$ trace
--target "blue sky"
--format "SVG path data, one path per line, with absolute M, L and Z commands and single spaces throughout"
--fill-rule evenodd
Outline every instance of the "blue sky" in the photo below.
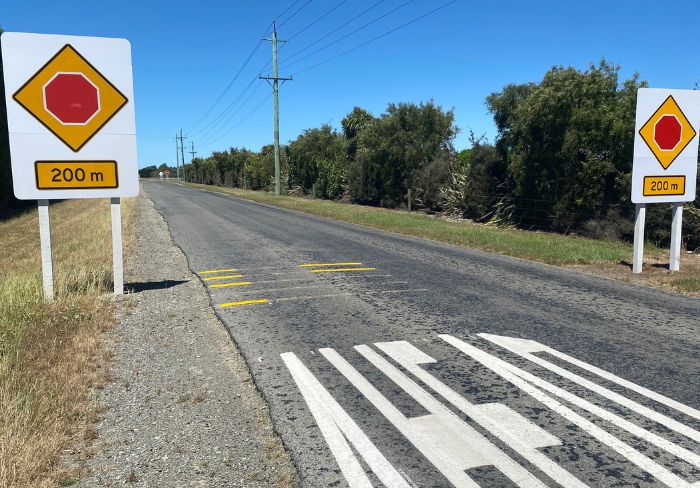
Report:
M 309 0 L 301 0 L 280 19 L 279 39 L 292 38 L 280 52 L 280 76 L 294 75 L 294 80 L 280 88 L 281 142 L 292 140 L 305 129 L 327 123 L 339 128 L 342 117 L 356 105 L 379 115 L 389 102 L 418 102 L 433 99 L 442 107 L 455 109 L 456 123 L 462 130 L 454 145 L 459 149 L 467 147 L 469 130 L 493 139 L 496 130 L 483 102 L 485 97 L 510 82 L 538 81 L 553 64 L 583 68 L 603 57 L 621 66 L 623 79 L 636 71 L 654 87 L 691 88 L 700 78 L 700 54 L 697 39 L 700 4 L 697 0 L 653 1 L 505 1 L 484 3 L 461 0 L 378 41 L 309 70 L 304 69 L 384 33 L 447 2 L 443 0 L 413 0 L 381 20 L 301 62 L 284 66 L 287 58 L 371 6 L 379 0 L 348 0 L 306 31 L 295 34 L 338 4 L 341 0 L 312 0 L 292 18 L 288 18 Z M 175 133 L 182 126 L 200 156 L 235 145 L 257 149 L 272 141 L 272 89 L 262 81 L 256 81 L 229 113 L 217 121 L 216 117 L 231 104 L 271 57 L 271 46 L 265 41 L 226 95 L 203 122 L 191 129 L 233 78 L 271 21 L 292 4 L 294 0 L 196 2 L 129 0 L 116 2 L 1 0 L 0 25 L 7 31 L 50 33 L 128 38 L 132 43 L 140 166 L 175 161 Z M 299 58 L 402 5 L 408 0 L 384 0 L 381 4 L 287 63 Z M 666 14 L 657 10 L 661 7 L 672 11 Z

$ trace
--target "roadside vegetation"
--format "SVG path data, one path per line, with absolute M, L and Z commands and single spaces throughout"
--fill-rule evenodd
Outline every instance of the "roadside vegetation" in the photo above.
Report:
M 584 70 L 559 66 L 548 71 L 540 82 L 507 85 L 485 99 L 486 108 L 492 115 L 498 132 L 494 142 L 471 133 L 471 148 L 457 152 L 452 144 L 459 129 L 454 124 L 454 110 L 446 110 L 433 103 L 390 103 L 383 114 L 374 115 L 357 106 L 342 119 L 339 130 L 327 125 L 306 130 L 281 150 L 282 188 L 285 194 L 310 196 L 386 208 L 407 208 L 441 214 L 495 226 L 569 234 L 603 240 L 632 241 L 634 209 L 630 199 L 636 97 L 637 89 L 647 85 L 636 75 L 626 80 L 619 79 L 620 68 L 603 61 Z M 243 148 L 233 148 L 194 160 L 183 168 L 186 182 L 255 190 L 270 190 L 273 185 L 274 163 L 272 146 L 265 146 L 258 152 Z M 671 205 L 659 204 L 647 208 L 646 237 L 657 246 L 669 245 Z M 700 249 L 700 199 L 685 206 L 683 237 L 688 250 Z M 144 169 L 145 177 L 158 171 L 156 166 Z
M 463 221 L 443 219 L 417 212 L 408 212 L 294 196 L 276 197 L 271 193 L 189 183 L 188 186 L 216 191 L 259 202 L 352 223 L 394 232 L 503 254 L 555 265 L 564 265 L 598 263 L 617 263 L 630 259 L 632 248 L 630 244 L 621 241 L 592 239 L 547 232 L 538 232 L 476 224 Z M 649 257 L 661 254 L 661 250 L 649 243 L 646 250 Z
M 72 441 L 91 441 L 95 434 L 93 423 L 95 412 L 89 398 L 90 390 L 103 384 L 106 372 L 99 367 L 103 362 L 102 335 L 114 322 L 114 304 L 108 296 L 112 286 L 111 227 L 108 201 L 99 200 L 74 200 L 51 205 L 52 233 L 56 301 L 44 304 L 41 276 L 37 211 L 31 210 L 0 221 L 0 332 L 0 487 L 33 487 L 65 485 L 70 483 L 72 473 L 58 472 L 57 463 L 64 448 Z M 125 246 L 129 246 L 129 222 L 135 207 L 127 200 L 122 208 L 126 225 Z

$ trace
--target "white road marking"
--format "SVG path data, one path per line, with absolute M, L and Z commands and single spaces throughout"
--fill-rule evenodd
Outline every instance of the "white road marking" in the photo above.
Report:
M 506 362 L 510 371 L 532 384 L 583 409 L 588 411 L 599 417 L 664 450 L 700 468 L 700 455 L 694 453 L 617 415 L 582 398 L 552 384 L 536 376 Z
M 534 352 L 545 352 L 550 353 L 556 351 L 535 341 L 487 334 L 476 334 L 479 336 L 512 352 L 536 364 L 549 370 L 625 407 L 700 443 L 700 433 L 690 427 L 608 389 L 539 357 L 532 354 Z M 700 468 L 700 455 L 692 462 Z M 673 401 L 677 405 L 691 410 L 695 410 Z M 641 387 L 630 382 L 626 382 L 640 389 Z
M 634 391 L 657 402 L 665 405 L 694 418 L 700 420 L 700 411 L 684 404 L 629 381 L 611 373 L 589 364 L 552 348 L 533 341 L 529 341 L 529 347 L 526 351 L 530 353 L 537 352 L 546 352 L 562 360 L 595 374 L 600 377 L 620 385 L 632 391 Z M 492 337 L 500 337 L 486 334 L 477 334 L 490 340 L 487 336 Z
M 297 357 L 293 352 L 281 353 L 281 357 L 292 375 L 340 468 L 351 488 L 371 488 L 372 485 L 363 468 L 348 444 L 348 440 L 387 488 L 410 488 L 410 486 L 357 425 L 314 376 Z
M 403 289 L 401 290 L 389 290 L 367 291 L 360 290 L 353 292 L 338 293 L 322 295 L 315 295 L 292 297 L 288 297 L 271 300 L 271 302 L 277 302 L 299 300 L 303 300 L 329 298 L 343 296 L 355 296 L 368 295 L 406 293 L 429 291 L 426 289 Z
M 482 435 L 460 419 L 451 411 L 367 346 L 356 346 L 355 349 L 409 394 L 432 414 L 410 419 L 406 418 L 400 411 L 339 354 L 334 349 L 326 348 L 318 350 L 349 381 L 456 487 L 479 487 L 464 471 L 479 466 L 494 465 L 519 487 L 546 487 L 543 483 L 509 457 Z
M 568 488 L 583 488 L 587 485 L 536 449 L 537 448 L 560 445 L 561 441 L 504 405 L 494 404 L 474 405 L 418 365 L 438 362 L 406 341 L 375 343 L 375 345 L 382 351 L 438 394 L 499 439 L 563 487 Z
M 239 294 L 252 293 L 263 293 L 283 291 L 304 289 L 327 288 L 334 285 L 329 283 L 325 283 L 327 284 L 319 285 L 299 286 L 282 288 L 262 289 L 251 289 L 251 288 L 232 290 L 226 290 L 229 294 L 232 292 L 238 292 Z M 387 285 L 408 284 L 408 281 L 395 281 L 393 282 L 384 282 L 378 283 L 381 285 Z M 355 292 L 360 293 L 364 291 L 360 289 Z M 252 282 L 252 284 L 257 284 L 262 282 Z
M 666 485 L 673 488 L 682 488 L 694 486 L 698 486 L 698 482 L 692 485 L 614 436 L 562 404 L 533 385 L 544 387 L 552 391 L 561 390 L 514 366 L 473 346 L 450 335 L 442 334 L 438 336 L 465 354 L 471 357 L 509 382 L 527 393 L 560 415 L 617 452 Z M 581 406 L 581 399 L 562 390 L 556 395 Z M 647 440 L 651 433 L 641 429 L 647 435 L 639 436 Z M 602 412 L 593 412 L 597 415 Z

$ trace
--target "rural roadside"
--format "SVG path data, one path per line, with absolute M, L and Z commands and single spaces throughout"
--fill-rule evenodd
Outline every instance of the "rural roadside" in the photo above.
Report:
M 136 231 L 133 251 L 125 256 L 125 279 L 128 292 L 119 308 L 118 323 L 108 335 L 106 347 L 111 357 L 108 364 L 110 380 L 95 395 L 100 415 L 93 442 L 82 446 L 75 446 L 65 458 L 66 471 L 77 474 L 75 486 L 93 487 L 130 486 L 190 486 L 283 487 L 296 486 L 296 474 L 289 457 L 273 429 L 267 407 L 255 386 L 243 359 L 210 307 L 208 295 L 188 267 L 184 254 L 173 244 L 166 224 L 145 194 L 138 198 L 134 224 Z

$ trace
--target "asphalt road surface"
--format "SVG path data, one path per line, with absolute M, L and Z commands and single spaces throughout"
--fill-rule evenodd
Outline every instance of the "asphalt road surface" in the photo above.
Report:
M 145 189 L 167 221 L 175 243 L 185 251 L 191 268 L 209 289 L 212 305 L 232 334 L 250 366 L 255 381 L 271 408 L 273 421 L 297 464 L 303 486 L 472 487 L 537 487 L 700 486 L 700 300 L 520 260 L 356 226 L 171 184 L 145 183 Z

